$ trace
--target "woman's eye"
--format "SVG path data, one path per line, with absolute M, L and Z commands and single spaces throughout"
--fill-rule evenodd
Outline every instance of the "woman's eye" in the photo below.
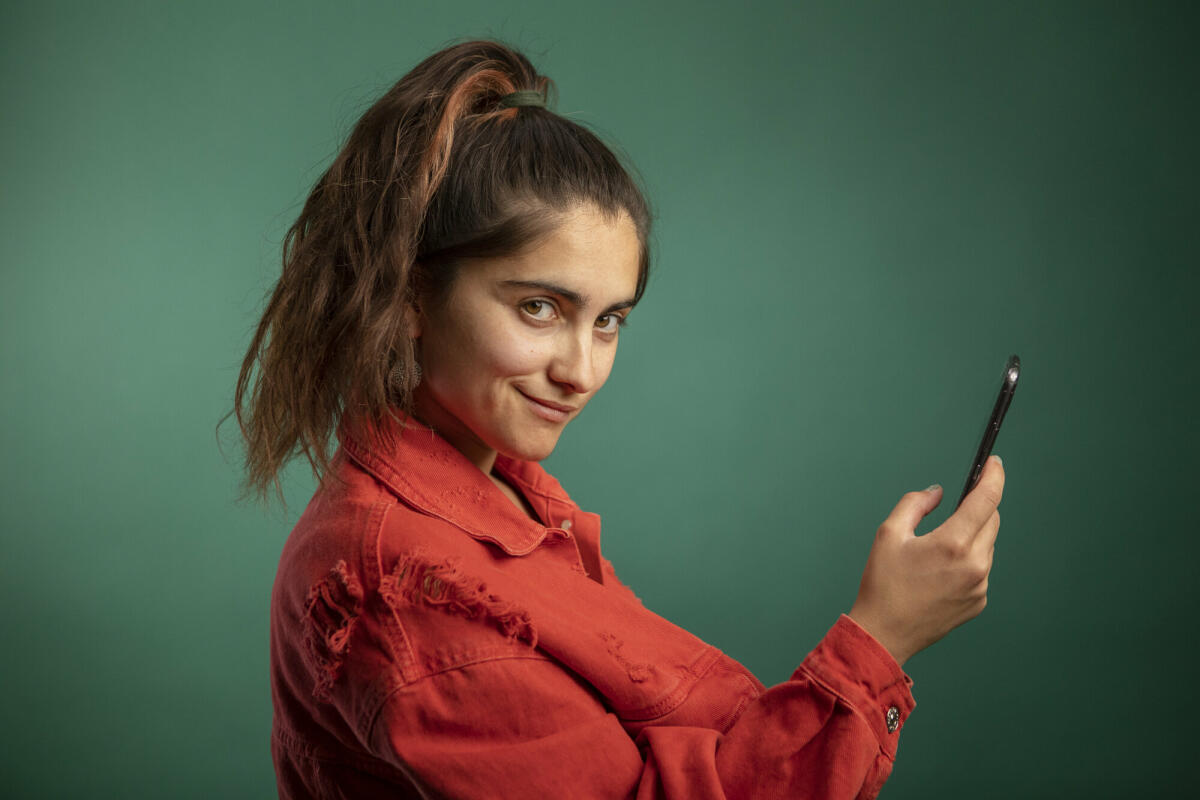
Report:
M 551 304 L 546 301 L 534 299 L 523 302 L 520 307 L 527 315 L 537 320 L 546 321 L 552 318 L 553 314 L 553 308 Z
M 602 317 L 597 321 L 596 326 L 598 329 L 606 333 L 614 333 L 618 331 L 620 327 L 625 324 L 625 320 L 620 315 L 614 314 L 609 314 Z

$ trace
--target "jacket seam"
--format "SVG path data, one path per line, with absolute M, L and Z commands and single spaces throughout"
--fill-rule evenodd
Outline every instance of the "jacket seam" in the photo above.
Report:
M 894 763 L 894 756 L 888 752 L 880 740 L 876 728 L 859 707 L 842 693 L 837 691 L 829 684 L 804 665 L 800 665 L 800 670 L 812 681 L 835 698 L 850 710 L 870 731 L 880 754 L 887 758 L 889 762 Z
M 388 510 L 400 503 L 392 502 L 385 505 L 373 537 L 371 570 L 375 583 L 371 596 L 372 601 L 381 611 L 386 609 L 387 617 L 381 621 L 388 640 L 389 646 L 400 650 L 397 654 L 400 658 L 397 671 L 403 682 L 415 675 L 417 668 L 416 655 L 409 636 L 402 622 L 389 603 L 382 599 L 381 590 L 386 576 L 382 561 L 380 541 Z
M 472 661 L 428 672 L 410 681 L 403 681 L 382 695 L 366 732 L 366 741 L 373 741 L 375 728 L 378 723 L 381 711 L 395 694 L 429 678 L 463 669 L 477 664 L 513 660 L 523 660 L 554 661 L 550 657 L 533 653 L 523 654 L 501 655 Z
M 721 652 L 713 645 L 706 645 L 691 666 L 689 666 L 677 686 L 665 694 L 661 699 L 650 705 L 639 709 L 616 712 L 620 719 L 631 722 L 649 722 L 667 715 L 683 704 L 696 686 L 720 661 Z M 702 665 L 697 669 L 696 664 Z

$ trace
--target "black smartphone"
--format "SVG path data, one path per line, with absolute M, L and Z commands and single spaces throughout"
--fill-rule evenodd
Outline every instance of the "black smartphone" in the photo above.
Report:
M 990 455 L 1002 422 L 1014 395 L 1020 372 L 1020 358 L 1013 354 L 1007 361 L 998 395 L 986 426 L 965 485 L 956 508 L 961 504 L 967 495 L 979 481 L 984 465 Z

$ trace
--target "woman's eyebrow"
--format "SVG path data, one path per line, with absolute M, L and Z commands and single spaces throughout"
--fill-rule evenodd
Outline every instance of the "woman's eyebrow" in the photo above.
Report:
M 585 307 L 590 300 L 587 296 L 549 282 L 533 280 L 504 280 L 499 283 L 505 287 L 534 289 L 561 296 L 576 307 Z M 632 298 L 612 304 L 601 313 L 606 314 L 613 311 L 631 308 L 635 305 L 635 300 Z

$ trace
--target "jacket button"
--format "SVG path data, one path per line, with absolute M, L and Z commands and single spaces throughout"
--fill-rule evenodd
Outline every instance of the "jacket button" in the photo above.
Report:
M 889 733 L 894 733 L 899 725 L 900 717 L 900 713 L 897 707 L 893 705 L 887 710 L 886 715 L 887 728 Z
M 560 527 L 564 530 L 570 530 L 572 523 L 570 519 L 565 519 L 560 523 Z

